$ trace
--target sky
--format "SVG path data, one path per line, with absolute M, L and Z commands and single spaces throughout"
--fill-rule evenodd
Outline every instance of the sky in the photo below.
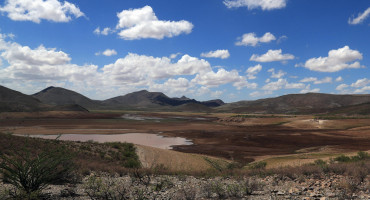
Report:
M 188 0 L 69 0 L 65 1 L 53 0 L 0 0 L 0 85 L 28 94 L 33 94 L 49 86 L 63 87 L 80 93 L 90 98 L 101 100 L 144 89 L 154 92 L 162 92 L 171 97 L 185 96 L 199 100 L 206 100 L 219 98 L 227 102 L 231 102 L 280 96 L 286 94 L 315 92 L 335 94 L 368 94 L 370 90 L 370 0 Z

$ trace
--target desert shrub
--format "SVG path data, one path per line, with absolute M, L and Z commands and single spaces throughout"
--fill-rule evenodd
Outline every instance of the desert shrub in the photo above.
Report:
M 348 157 L 350 156 L 341 155 L 335 158 L 334 157 L 334 161 L 341 162 L 355 162 L 362 161 L 368 159 L 370 159 L 370 155 L 366 152 L 359 151 L 361 152 L 358 152 L 356 156 Z
M 351 160 L 351 158 L 347 156 L 343 155 L 341 155 L 339 156 L 335 158 L 334 157 L 334 161 L 341 162 L 350 162 Z
M 267 165 L 267 163 L 263 161 L 259 161 L 261 162 L 256 162 L 251 164 L 248 166 L 250 170 L 251 169 L 265 169 Z
M 181 197 L 177 199 L 193 200 L 198 199 L 196 198 L 197 196 L 197 188 L 196 190 L 195 186 L 187 186 L 185 187 L 180 190 L 179 191 L 179 196 L 176 197 Z
M 123 200 L 130 199 L 129 191 L 128 188 L 125 183 L 121 180 L 117 180 L 109 176 L 107 176 L 103 178 L 101 178 L 95 175 L 91 176 L 90 176 L 84 185 L 85 192 L 86 192 L 90 199 L 95 200 Z
M 227 193 L 229 197 L 241 197 L 243 196 L 242 191 L 243 190 L 241 185 L 239 184 L 228 184 L 226 187 Z
M 246 195 L 252 195 L 253 192 L 256 191 L 262 190 L 265 185 L 261 182 L 257 180 L 252 178 L 247 178 L 249 179 L 246 179 L 243 185 L 244 185 L 244 191 Z
M 353 156 L 351 157 L 351 161 L 355 161 L 354 162 L 358 161 L 362 161 L 370 158 L 369 154 L 366 152 L 361 151 L 359 152 L 358 152 L 356 156 Z
M 3 181 L 14 186 L 27 196 L 24 198 L 32 199 L 33 197 L 38 195 L 38 192 L 50 184 L 64 183 L 70 181 L 72 177 L 73 164 L 71 161 L 71 155 L 63 148 L 57 148 L 57 149 L 48 151 L 46 150 L 36 155 L 31 155 L 27 149 L 19 151 L 14 151 L 9 155 L 1 153 L 0 158 L 2 161 L 0 165 L 0 171 L 3 176 Z
M 320 159 L 314 161 L 314 165 L 315 165 L 321 168 L 324 173 L 328 173 L 329 172 L 329 168 L 328 164 L 324 161 Z
M 218 198 L 223 199 L 225 199 L 227 196 L 227 192 L 223 186 L 222 182 L 218 180 L 214 180 L 216 181 L 212 182 L 210 186 L 211 188 L 212 193 L 216 193 L 218 197 Z

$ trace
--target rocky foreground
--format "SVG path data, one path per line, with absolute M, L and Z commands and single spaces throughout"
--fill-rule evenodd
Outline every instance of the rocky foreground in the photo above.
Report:
M 364 177 L 362 181 L 356 178 L 339 175 L 333 175 L 325 177 L 303 176 L 293 180 L 289 177 L 276 175 L 263 178 L 256 177 L 240 178 L 229 178 L 225 177 L 207 178 L 198 178 L 190 176 L 145 175 L 139 174 L 128 176 L 116 177 L 92 174 L 86 177 L 79 183 L 67 185 L 53 185 L 48 187 L 42 191 L 42 199 L 73 199 L 77 200 L 82 199 L 301 199 L 311 200 L 340 199 L 370 199 L 370 176 Z M 0 185 L 0 199 L 6 199 L 10 197 L 6 192 L 10 185 Z

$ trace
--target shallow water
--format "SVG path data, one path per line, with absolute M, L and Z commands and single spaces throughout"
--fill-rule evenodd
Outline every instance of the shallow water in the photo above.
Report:
M 58 137 L 59 140 L 72 141 L 80 141 L 82 142 L 93 141 L 101 143 L 108 142 L 125 142 L 137 144 L 154 147 L 164 149 L 172 149 L 172 146 L 179 145 L 192 145 L 193 143 L 185 138 L 177 137 L 164 137 L 156 134 L 140 133 L 128 133 L 124 134 L 72 134 L 50 135 L 29 135 L 30 137 L 34 137 L 46 139 L 55 139 Z

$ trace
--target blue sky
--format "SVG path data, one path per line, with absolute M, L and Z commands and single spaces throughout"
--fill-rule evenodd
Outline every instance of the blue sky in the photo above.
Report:
M 220 98 L 227 102 L 264 98 L 293 93 L 317 92 L 339 94 L 351 93 L 360 94 L 369 93 L 370 89 L 370 1 L 366 0 L 234 0 L 128 0 L 124 1 L 104 0 L 71 0 L 67 1 L 49 0 L 6 0 L 0 2 L 0 84 L 27 94 L 31 94 L 52 85 L 74 90 L 94 99 L 104 99 L 143 89 L 163 92 L 171 97 L 184 95 L 201 100 Z

